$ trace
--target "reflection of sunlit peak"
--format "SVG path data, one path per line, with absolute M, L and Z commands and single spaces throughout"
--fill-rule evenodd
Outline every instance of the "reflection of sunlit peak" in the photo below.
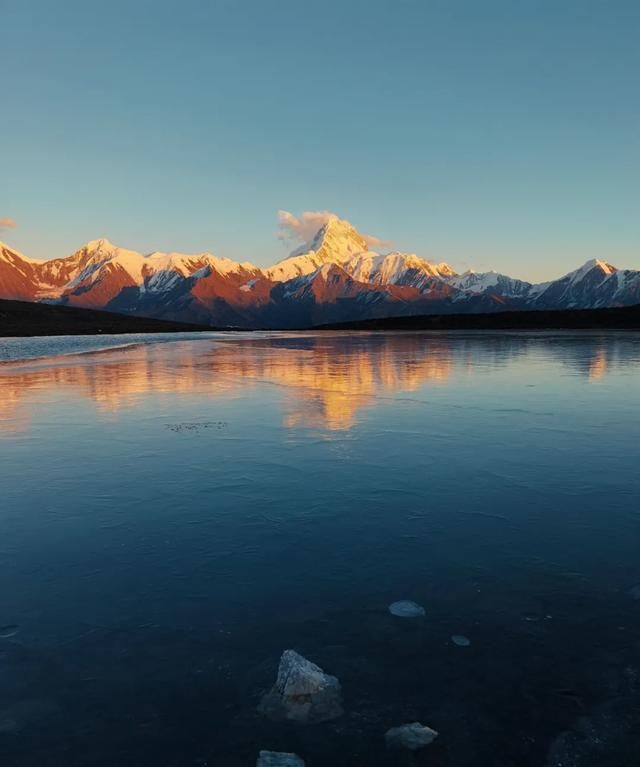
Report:
M 299 427 L 325 429 L 332 431 L 340 431 L 347 430 L 354 426 L 356 408 L 352 399 L 345 395 L 335 394 L 323 398 L 319 397 L 306 401 L 304 408 L 297 409 L 285 416 L 284 422 L 287 427 Z
M 446 347 L 433 345 L 425 348 L 424 342 L 417 341 L 409 336 L 391 339 L 373 339 L 369 342 L 358 344 L 345 342 L 338 337 L 327 336 L 316 343 L 311 350 L 279 349 L 277 353 L 268 355 L 258 375 L 290 388 L 295 388 L 302 397 L 301 411 L 289 412 L 284 422 L 289 426 L 323 427 L 332 430 L 345 430 L 354 426 L 356 411 L 374 402 L 377 395 L 400 391 L 413 391 L 428 381 L 443 381 L 450 375 L 450 362 Z
M 113 414 L 136 405 L 149 395 L 177 395 L 195 394 L 207 397 L 230 397 L 239 394 L 248 386 L 273 383 L 283 388 L 285 425 L 346 431 L 355 424 L 358 411 L 374 403 L 377 396 L 404 390 L 413 391 L 429 381 L 444 381 L 451 371 L 448 347 L 441 342 L 426 342 L 411 336 L 389 338 L 373 337 L 357 340 L 330 334 L 289 340 L 274 336 L 261 339 L 239 338 L 231 342 L 202 341 L 143 346 L 91 355 L 61 363 L 18 366 L 0 375 L 0 417 L 6 423 L 30 393 L 52 397 L 80 394 L 92 400 L 101 413 Z
M 589 382 L 594 382 L 605 377 L 608 369 L 608 364 L 605 352 L 601 348 L 590 362 L 588 376 Z

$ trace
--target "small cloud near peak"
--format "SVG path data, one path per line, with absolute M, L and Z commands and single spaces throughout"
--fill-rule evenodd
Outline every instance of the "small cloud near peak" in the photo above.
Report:
M 279 225 L 278 238 L 284 240 L 291 240 L 305 242 L 312 240 L 318 230 L 330 220 L 339 218 L 337 215 L 329 211 L 305 211 L 299 217 L 288 211 L 280 210 L 278 214 Z
M 313 240 L 319 229 L 331 220 L 340 219 L 338 215 L 330 211 L 304 211 L 299 217 L 286 210 L 279 210 L 278 215 L 279 225 L 278 238 L 282 240 L 307 243 Z M 376 248 L 387 248 L 392 247 L 392 243 L 374 236 L 360 233 L 369 247 Z M 351 226 L 350 222 L 345 222 Z
M 393 247 L 393 242 L 388 240 L 381 239 L 372 235 L 362 234 L 363 238 L 369 247 L 373 248 L 386 249 Z
M 17 227 L 17 222 L 12 218 L 4 217 L 6 218 L 0 218 L 0 231 L 4 231 L 8 229 L 13 229 Z

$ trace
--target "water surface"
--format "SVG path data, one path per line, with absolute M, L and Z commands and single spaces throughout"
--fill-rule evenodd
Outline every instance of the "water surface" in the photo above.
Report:
M 625 765 L 639 749 L 640 603 L 629 589 L 640 583 L 640 478 L 638 471 L 640 334 L 631 333 L 262 334 L 136 338 L 130 347 L 20 361 L 54 352 L 92 351 L 84 341 L 24 340 L 1 341 L 0 388 L 0 574 L 0 751 L 4 764 L 73 767 L 127 765 L 253 765 L 259 748 L 298 752 L 310 767 L 407 764 L 406 757 L 384 749 L 384 731 L 403 722 L 420 721 L 440 731 L 440 738 L 416 757 L 416 764 L 442 766 Z M 269 723 L 255 711 L 261 696 L 274 681 L 279 655 L 291 646 L 342 680 L 347 714 L 335 722 L 309 727 Z M 410 620 L 392 617 L 387 605 L 404 598 L 425 606 L 426 617 Z M 451 636 L 467 637 L 469 646 L 455 645 Z

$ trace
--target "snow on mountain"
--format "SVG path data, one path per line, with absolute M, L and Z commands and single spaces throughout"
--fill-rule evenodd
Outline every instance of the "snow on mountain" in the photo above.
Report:
M 604 261 L 596 259 L 587 260 L 584 265 L 566 276 L 573 285 L 585 279 L 590 274 L 595 272 L 598 276 L 602 276 L 603 279 L 617 271 L 616 267 Z
M 626 305 L 640 304 L 640 271 L 628 270 L 617 270 L 606 282 L 600 292 L 603 294 L 603 299 L 608 302 L 604 305 L 628 306 Z M 610 290 L 611 295 L 607 295 Z
M 44 262 L 35 261 L 0 242 L 0 298 L 55 302 L 158 317 L 252 327 L 303 327 L 318 322 L 328 322 L 405 314 L 490 311 L 498 309 L 596 308 L 640 303 L 640 270 L 618 269 L 606 261 L 593 259 L 559 279 L 536 285 L 494 272 L 456 274 L 446 263 L 433 263 L 412 253 L 394 252 L 380 254 L 368 249 L 371 240 L 360 234 L 350 223 L 330 214 L 309 242 L 294 250 L 289 257 L 267 269 L 218 257 L 208 252 L 189 254 L 157 251 L 146 254 L 116 246 L 104 238 L 91 241 L 67 257 Z
M 133 277 L 142 257 L 140 253 L 113 245 L 112 243 L 105 239 L 89 241 L 84 247 L 80 249 L 77 253 L 80 258 L 84 256 L 83 260 L 87 267 L 94 266 L 98 267 L 107 262 L 116 263 L 123 268 Z
M 421 289 L 430 283 L 431 278 L 446 278 L 456 273 L 445 263 L 433 264 L 410 253 L 393 252 L 385 255 L 380 255 L 373 252 L 363 252 L 353 256 L 343 264 L 345 270 L 358 280 L 379 285 L 391 284 L 411 286 Z
M 301 275 L 289 281 L 276 283 L 271 292 L 271 304 L 266 315 L 272 326 L 284 328 L 306 327 L 319 324 L 392 315 L 404 312 L 420 294 L 416 289 L 387 285 L 378 285 L 358 281 L 347 272 L 344 267 L 333 263 L 320 265 L 313 273 Z
M 464 292 L 457 300 L 464 300 L 464 294 L 481 294 L 489 292 L 493 292 L 505 297 L 514 298 L 525 298 L 532 287 L 531 283 L 515 279 L 493 271 L 479 273 L 471 271 L 467 271 L 462 274 L 448 276 L 446 282 Z
M 37 262 L 26 257 L 18 251 L 0 242 L 0 297 L 4 297 L 31 301 L 36 298 L 38 277 L 37 272 Z
M 252 272 L 257 270 L 256 266 L 248 262 L 240 263 L 224 257 L 219 257 L 207 252 L 192 255 L 172 252 L 170 253 L 154 252 L 143 257 L 143 266 L 154 271 L 174 271 L 180 273 L 184 276 L 192 275 L 195 271 L 201 269 L 203 265 L 209 266 L 221 275 L 227 275 L 244 271 Z
M 531 301 L 537 308 L 592 308 L 617 305 L 618 282 L 615 276 L 618 270 L 609 263 L 597 259 L 593 259 L 588 261 L 579 268 L 554 281 L 548 283 L 544 289 L 536 292 Z
M 20 252 L 6 244 L 0 241 L 0 261 L 5 261 L 6 263 L 15 264 L 20 262 L 25 263 L 32 264 L 37 262 L 29 258 Z
M 315 273 L 324 264 L 334 264 L 340 266 L 357 281 L 371 283 L 375 285 L 405 285 L 421 289 L 430 287 L 430 279 L 450 276 L 456 273 L 446 264 L 433 264 L 413 254 L 396 252 L 383 255 L 370 251 L 366 239 L 347 221 L 332 216 L 319 230 L 312 241 L 298 248 L 287 258 L 264 272 L 273 281 L 284 282 L 306 275 Z
M 366 241 L 349 222 L 340 219 L 336 216 L 332 216 L 319 230 L 311 242 L 298 248 L 288 257 L 265 271 L 266 276 L 273 281 L 282 282 L 313 272 L 324 264 L 331 263 L 341 266 L 355 254 L 368 251 L 368 247 Z
M 174 281 L 174 276 L 189 277 L 206 266 L 225 276 L 232 273 L 243 271 L 255 271 L 256 267 L 248 263 L 241 264 L 226 258 L 217 257 L 210 253 L 187 254 L 172 252 L 154 252 L 145 255 L 113 245 L 107 240 L 102 239 L 89 242 L 70 258 L 78 257 L 83 269 L 70 281 L 67 287 L 72 288 L 79 284 L 83 283 L 107 265 L 116 266 L 123 270 L 139 285 L 147 285 L 150 289 L 159 288 Z

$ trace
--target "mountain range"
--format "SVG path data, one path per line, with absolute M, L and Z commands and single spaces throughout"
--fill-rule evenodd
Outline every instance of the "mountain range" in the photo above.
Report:
M 188 254 L 156 252 L 145 254 L 121 248 L 104 239 L 91 241 L 66 258 L 43 261 L 33 260 L 0 242 L 0 298 L 61 304 L 177 321 L 249 328 L 291 328 L 383 317 L 515 310 L 595 308 L 640 304 L 640 270 L 619 269 L 602 260 L 591 260 L 557 280 L 534 284 L 494 272 L 457 274 L 447 263 L 433 263 L 411 253 L 395 252 L 380 254 L 369 249 L 367 240 L 348 222 L 332 215 L 318 230 L 311 241 L 293 251 L 289 257 L 266 269 L 216 256 L 210 253 Z

